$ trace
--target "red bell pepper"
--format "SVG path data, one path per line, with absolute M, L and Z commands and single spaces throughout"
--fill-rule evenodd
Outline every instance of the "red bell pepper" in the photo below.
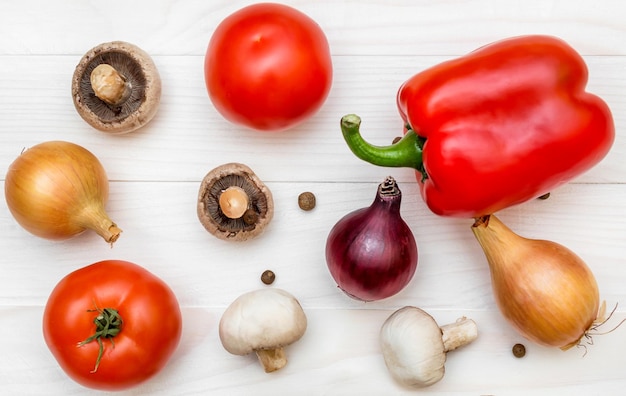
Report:
M 485 46 L 462 57 L 442 63 L 415 75 L 400 87 L 397 97 L 397 104 L 406 128 L 403 139 L 389 146 L 374 146 L 366 142 L 359 133 L 360 117 L 353 115 L 343 117 L 341 124 L 344 137 L 350 148 L 359 158 L 380 166 L 416 168 L 422 196 L 431 211 L 439 215 L 459 217 L 477 217 L 489 214 L 543 195 L 588 170 L 606 156 L 614 141 L 614 125 L 610 110 L 602 99 L 585 91 L 588 70 L 581 56 L 562 40 L 553 37 L 535 35 L 511 38 Z

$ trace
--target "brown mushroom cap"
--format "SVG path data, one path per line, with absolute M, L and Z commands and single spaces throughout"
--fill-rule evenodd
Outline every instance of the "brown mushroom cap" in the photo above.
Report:
M 115 41 L 101 44 L 93 48 L 84 55 L 75 69 L 72 81 L 72 95 L 75 107 L 81 117 L 94 128 L 104 132 L 119 134 L 127 133 L 137 129 L 149 122 L 156 113 L 160 102 L 161 92 L 161 81 L 157 68 L 150 56 L 140 48 L 130 43 L 119 41 Z M 132 85 L 132 91 L 129 98 L 121 104 L 116 106 L 110 105 L 98 98 L 95 94 L 90 81 L 91 72 L 99 65 L 104 63 L 112 66 Z
M 203 179 L 198 193 L 197 212 L 200 221 L 207 231 L 219 238 L 224 240 L 243 241 L 258 236 L 273 217 L 274 209 L 273 198 L 271 192 L 249 167 L 240 163 L 228 163 L 211 170 Z M 222 213 L 219 204 L 220 194 L 230 186 L 240 187 L 247 192 L 249 199 L 249 211 L 253 216 L 245 215 L 241 218 L 231 219 Z

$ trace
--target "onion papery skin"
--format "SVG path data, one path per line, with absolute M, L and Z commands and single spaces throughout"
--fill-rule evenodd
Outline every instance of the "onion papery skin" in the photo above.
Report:
M 506 319 L 521 335 L 534 342 L 541 345 L 560 348 L 565 350 L 578 344 L 597 319 L 600 302 L 598 286 L 592 271 L 580 257 L 566 247 L 551 241 L 530 239 L 519 236 L 512 231 L 495 216 L 491 215 L 476 219 L 472 231 L 483 249 L 489 264 L 494 297 L 501 312 Z
M 326 248 L 326 259 L 329 270 L 336 283 L 346 294 L 355 299 L 365 301 L 374 301 L 393 296 L 402 290 L 414 276 L 418 261 L 418 251 L 415 239 L 410 229 L 400 215 L 401 193 L 392 177 L 379 186 L 375 200 L 369 207 L 359 209 L 348 214 L 338 221 L 328 234 Z M 390 179 L 398 192 L 394 195 L 383 195 L 380 190 Z
M 18 223 L 29 232 L 39 237 L 52 240 L 64 240 L 77 235 L 88 229 L 92 229 L 108 242 L 112 243 L 116 241 L 121 231 L 105 212 L 104 206 L 108 198 L 108 180 L 105 170 L 99 161 L 91 152 L 76 144 L 62 141 L 49 141 L 34 146 L 23 152 L 10 166 L 6 175 L 5 188 L 5 196 L 9 209 Z

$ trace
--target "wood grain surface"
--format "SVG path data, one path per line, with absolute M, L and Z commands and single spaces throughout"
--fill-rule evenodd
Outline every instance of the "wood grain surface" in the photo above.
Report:
M 60 243 L 39 239 L 24 231 L 12 217 L 3 199 L 0 205 L 0 395 L 79 395 L 95 393 L 68 379 L 44 344 L 41 327 L 43 308 L 54 285 L 69 272 L 103 259 L 124 259 L 140 264 L 166 281 L 175 292 L 183 309 L 184 328 L 181 344 L 167 367 L 150 381 L 118 395 L 339 395 L 622 395 L 626 386 L 626 326 L 593 339 L 593 345 L 566 351 L 541 347 L 523 339 L 505 322 L 494 303 L 486 260 L 470 230 L 471 221 L 434 216 L 421 200 L 413 170 L 375 167 L 356 158 L 345 145 L 338 126 L 340 117 L 350 112 L 361 115 L 363 136 L 377 145 L 389 144 L 403 129 L 394 98 L 400 84 L 421 70 L 499 39 L 522 34 L 551 34 L 565 39 L 585 57 L 590 75 L 588 89 L 604 98 L 614 114 L 617 136 L 611 152 L 597 167 L 551 193 L 549 200 L 528 202 L 501 212 L 499 217 L 522 236 L 556 241 L 571 248 L 589 264 L 599 283 L 601 297 L 611 307 L 619 303 L 612 326 L 626 317 L 626 5 L 622 1 L 494 0 L 449 1 L 391 0 L 285 1 L 316 20 L 328 36 L 334 63 L 334 83 L 324 107 L 305 124 L 281 133 L 259 133 L 231 125 L 216 112 L 206 93 L 203 71 L 204 53 L 213 30 L 223 18 L 252 1 L 140 0 L 136 1 L 24 0 L 3 2 L 0 14 L 0 171 L 0 185 L 11 162 L 27 147 L 49 140 L 68 140 L 86 147 L 100 159 L 110 178 L 109 214 L 125 232 L 112 248 L 91 232 Z M 360 303 L 345 296 L 332 280 L 325 264 L 324 246 L 330 228 L 346 213 L 371 204 L 378 184 L 388 175 L 396 177 L 403 192 L 402 214 L 413 231 L 419 247 L 419 266 L 411 283 L 398 295 L 378 302 Z M 76 113 L 70 93 L 72 73 L 81 56 L 95 45 L 116 39 L 134 43 L 152 55 L 161 75 L 164 90 L 158 114 L 148 126 L 126 135 L 110 136 L 90 128 Z M 221 347 L 216 327 L 223 311 L 241 293 L 265 286 L 258 279 L 266 268 L 278 275 L 273 286 L 286 289 L 299 299 L 310 321 L 301 341 L 287 348 L 289 363 L 283 370 L 265 374 L 253 356 L 232 356 Z M 444 380 L 419 392 L 399 386 L 387 372 L 377 339 L 381 324 L 395 310 L 406 305 L 420 306 L 444 324 L 466 315 L 477 322 L 480 336 L 474 343 L 449 355 Z M 248 164 L 274 193 L 276 215 L 263 236 L 244 243 L 228 243 L 206 233 L 195 214 L 199 183 L 209 170 L 228 161 Z M 305 190 L 317 195 L 317 207 L 309 213 L 298 209 L 297 196 Z M 520 341 L 528 350 L 523 359 L 514 358 L 510 348 Z

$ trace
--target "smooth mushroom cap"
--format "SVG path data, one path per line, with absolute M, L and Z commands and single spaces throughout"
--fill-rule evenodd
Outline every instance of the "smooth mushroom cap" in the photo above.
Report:
M 72 96 L 75 107 L 82 119 L 97 130 L 114 134 L 122 134 L 136 130 L 152 120 L 156 113 L 160 103 L 162 87 L 160 76 L 157 68 L 149 54 L 135 45 L 121 41 L 114 41 L 100 44 L 88 51 L 81 59 L 75 69 L 72 81 Z M 112 65 L 127 79 L 133 82 L 132 94 L 125 103 L 117 107 L 111 107 L 96 97 L 91 85 L 90 79 L 91 73 L 98 65 L 105 63 L 118 63 L 121 62 L 123 67 Z
M 415 387 L 424 387 L 434 384 L 443 378 L 445 370 L 446 355 L 442 338 L 442 331 L 434 319 L 427 312 L 415 307 L 404 307 L 393 313 L 383 324 L 380 335 L 382 352 L 387 368 L 396 380 L 405 385 Z
M 303 310 L 297 299 L 289 293 L 281 289 L 274 288 L 254 290 L 244 294 L 239 297 L 226 309 L 219 323 L 219 335 L 224 348 L 229 352 L 236 355 L 245 355 L 258 350 L 279 348 L 293 343 L 301 338 L 305 332 L 307 325 L 307 319 Z

